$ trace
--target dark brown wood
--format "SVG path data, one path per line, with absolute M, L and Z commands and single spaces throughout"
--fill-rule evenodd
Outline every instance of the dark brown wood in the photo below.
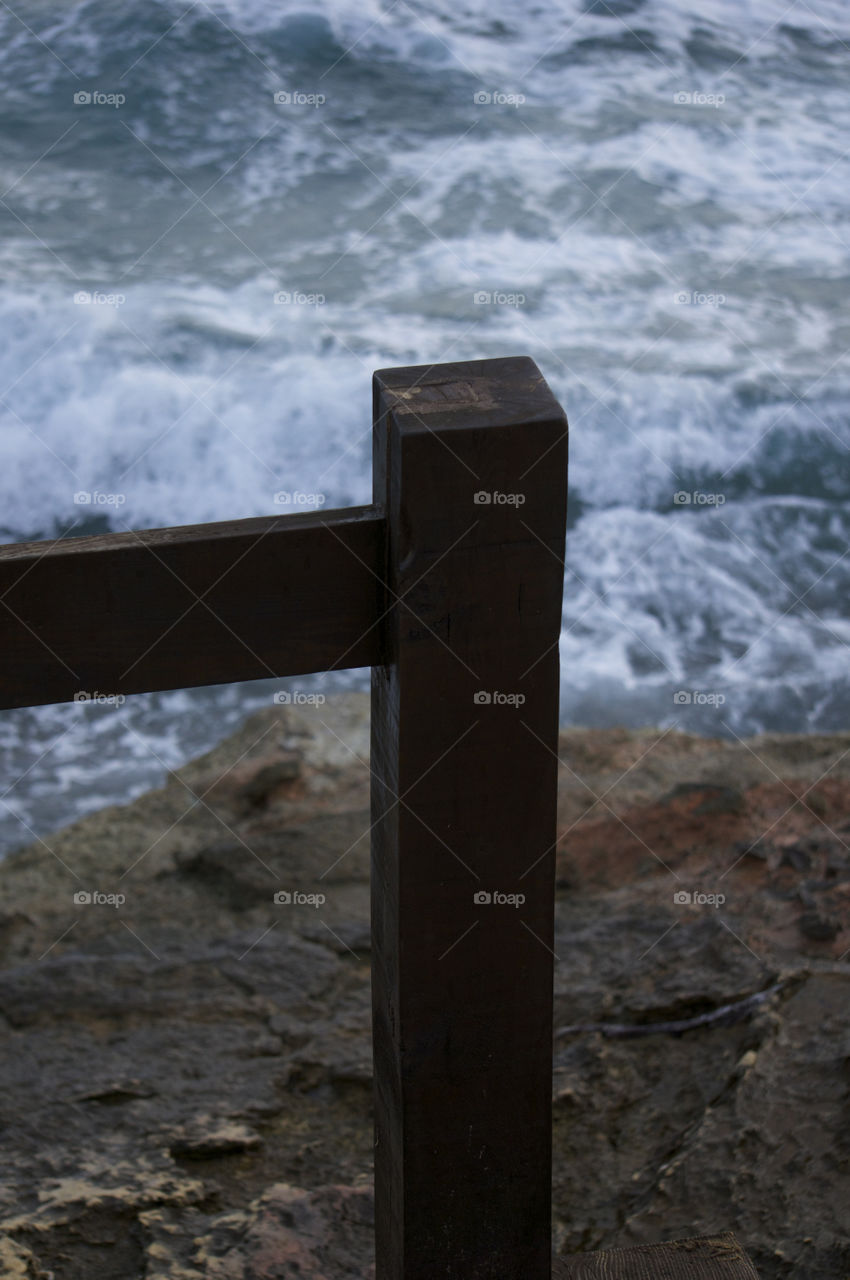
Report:
M 551 1259 L 551 1115 L 554 897 L 560 629 L 566 508 L 566 418 L 531 359 L 514 358 L 378 371 L 374 379 L 374 506 L 0 547 L 0 708 L 71 700 L 78 692 L 124 694 L 366 666 L 372 669 L 372 956 L 377 1280 L 758 1280 L 733 1235 Z
M 553 1259 L 552 1280 L 758 1280 L 758 1276 L 751 1262 L 731 1232 L 708 1237 L 691 1238 L 662 1244 L 559 1257 Z
M 373 668 L 372 741 L 373 794 L 372 945 L 377 1280 L 549 1280 L 551 1262 L 551 1105 L 554 889 L 560 631 L 566 508 L 567 425 L 564 415 L 532 360 L 519 358 L 385 370 L 375 374 L 374 501 L 386 508 L 389 601 L 383 664 Z M 525 895 L 523 905 L 474 902 L 477 892 Z M 491 497 L 522 494 L 522 505 Z M 522 706 L 500 700 L 521 694 Z
M 373 507 L 277 517 L 0 546 L 0 707 L 8 708 L 71 700 L 77 692 L 126 694 L 372 665 L 379 653 L 384 519 Z

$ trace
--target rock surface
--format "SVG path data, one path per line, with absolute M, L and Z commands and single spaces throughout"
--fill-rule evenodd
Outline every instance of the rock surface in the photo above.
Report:
M 20 851 L 0 866 L 0 1133 L 0 1275 L 31 1280 L 330 1280 L 374 1277 L 370 1007 L 368 698 L 347 694 L 322 707 L 277 706 L 250 717 L 239 732 L 130 805 L 103 810 Z M 769 736 L 730 744 L 657 731 L 568 731 L 562 734 L 557 869 L 554 1098 L 554 1247 L 566 1253 L 733 1230 L 763 1276 L 845 1280 L 850 1273 L 850 737 Z

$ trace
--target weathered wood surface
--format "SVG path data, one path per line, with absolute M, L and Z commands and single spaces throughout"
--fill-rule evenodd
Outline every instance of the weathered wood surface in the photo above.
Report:
M 376 1280 L 549 1280 L 551 1263 L 551 1103 L 554 899 L 560 634 L 566 509 L 567 421 L 533 361 L 523 358 L 380 371 L 375 375 L 374 502 L 387 510 L 389 614 L 384 627 L 385 652 L 372 677 L 372 971 L 375 1102 Z M 525 895 L 521 905 L 475 903 L 475 892 Z M 492 498 L 522 494 L 522 504 Z M 498 699 L 519 694 L 521 705 Z
M 71 700 L 80 691 L 123 694 L 365 666 L 372 666 L 372 968 L 375 1123 L 376 1280 L 685 1280 L 758 1280 L 732 1235 L 551 1259 L 551 1102 L 554 888 L 560 628 L 566 512 L 567 424 L 534 362 L 515 358 L 378 371 L 374 380 L 374 506 L 0 547 L 0 708 Z M 522 896 L 522 902 L 492 901 L 497 894 Z
M 552 1264 L 552 1280 L 759 1280 L 755 1269 L 732 1233 L 728 1232 L 713 1236 L 686 1239 L 663 1244 L 556 1257 Z
M 340 510 L 0 546 L 0 707 L 9 708 L 72 700 L 80 691 L 127 694 L 371 665 L 378 657 L 384 519 L 372 506 Z

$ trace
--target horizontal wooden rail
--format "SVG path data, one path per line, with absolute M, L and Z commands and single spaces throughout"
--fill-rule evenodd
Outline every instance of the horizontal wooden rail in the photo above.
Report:
M 376 507 L 361 507 L 315 514 L 291 515 L 0 546 L 0 709 L 73 700 L 78 693 L 126 694 L 368 666 L 380 661 L 385 521 Z

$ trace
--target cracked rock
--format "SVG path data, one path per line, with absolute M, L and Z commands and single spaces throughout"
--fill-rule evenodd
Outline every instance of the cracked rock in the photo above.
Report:
M 0 863 L 0 1127 L 0 1275 L 35 1280 L 373 1280 L 373 1124 L 371 1035 L 368 696 L 342 695 L 317 715 L 288 705 L 262 710 L 206 755 L 174 772 L 166 787 L 83 819 L 49 838 L 54 854 L 38 842 Z M 732 1229 L 754 1260 L 762 1280 L 845 1280 L 850 1270 L 845 1224 L 850 1188 L 846 1070 L 850 1048 L 850 862 L 843 837 L 850 811 L 850 736 L 764 736 L 740 745 L 650 730 L 567 730 L 561 737 L 555 952 L 555 1038 L 553 1161 L 554 1246 L 567 1253 Z M 75 880 L 126 896 L 121 907 L 75 906 Z M 187 811 L 187 786 L 208 799 Z M 828 923 L 806 933 L 807 912 Z

